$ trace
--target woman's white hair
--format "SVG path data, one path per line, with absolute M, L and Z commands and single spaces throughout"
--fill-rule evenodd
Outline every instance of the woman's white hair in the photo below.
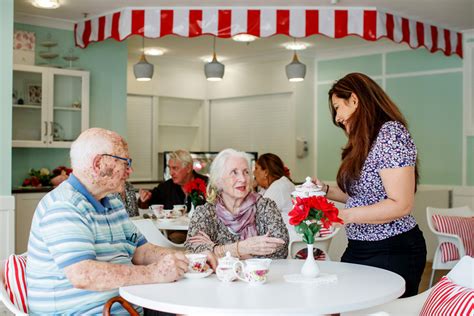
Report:
M 104 154 L 112 154 L 116 148 L 113 140 L 121 137 L 117 133 L 101 128 L 90 128 L 79 135 L 79 136 L 71 145 L 70 153 L 71 165 L 72 169 L 80 172 L 85 171 L 91 167 L 94 159 L 97 155 Z
M 251 167 L 251 160 L 250 155 L 244 152 L 229 148 L 221 151 L 212 162 L 210 169 L 209 179 L 207 189 L 207 201 L 212 204 L 214 204 L 218 194 L 221 189 L 219 185 L 220 180 L 223 178 L 225 170 L 226 164 L 229 158 L 233 157 L 237 157 L 245 159 L 247 163 L 250 179 L 253 179 L 253 171 Z

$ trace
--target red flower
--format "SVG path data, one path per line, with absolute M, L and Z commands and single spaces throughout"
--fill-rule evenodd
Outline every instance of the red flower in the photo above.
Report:
M 296 197 L 296 202 L 293 208 L 288 215 L 290 216 L 289 223 L 296 227 L 297 232 L 303 234 L 303 239 L 306 243 L 311 244 L 314 242 L 314 235 L 318 233 L 321 227 L 330 228 L 333 223 L 339 223 L 343 224 L 343 220 L 338 217 L 338 210 L 333 203 L 328 201 L 324 196 L 312 196 L 305 198 Z
M 185 193 L 188 195 L 191 200 L 191 201 L 194 206 L 201 205 L 205 203 L 206 195 L 206 185 L 205 181 L 199 178 L 195 178 L 195 179 L 185 184 L 183 188 Z

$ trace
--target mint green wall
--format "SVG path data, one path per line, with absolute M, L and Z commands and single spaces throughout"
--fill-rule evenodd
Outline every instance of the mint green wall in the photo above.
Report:
M 0 162 L 0 195 L 11 195 L 11 143 L 12 135 L 11 131 L 12 111 L 11 103 L 12 99 L 12 53 L 13 41 L 12 37 L 13 27 L 13 0 L 5 0 L 0 2 L 0 84 Z
M 127 57 L 128 53 L 126 42 L 118 42 L 114 40 L 93 44 L 85 49 L 74 48 L 74 54 L 78 56 L 79 60 L 74 62 L 74 66 L 81 67 L 86 70 L 90 71 L 90 127 L 103 127 L 117 132 L 126 137 L 126 105 Z M 59 165 L 69 165 L 69 149 L 14 148 L 12 154 L 13 159 L 12 172 L 12 183 L 14 187 L 21 185 L 22 180 L 26 177 L 30 168 L 38 169 L 42 167 L 53 168 Z M 51 63 L 65 66 L 66 62 L 62 58 L 74 44 L 73 32 L 23 24 L 15 24 L 15 30 L 22 30 L 36 32 L 36 64 L 45 61 L 38 55 L 39 51 L 46 50 L 38 44 L 47 39 L 51 33 L 51 39 L 59 43 L 51 50 L 61 55 Z
M 471 137 L 467 137 L 467 185 L 472 186 L 474 186 L 474 136 L 469 136 Z
M 386 75 L 400 75 L 396 77 L 387 77 L 385 90 L 397 104 L 408 120 L 410 131 L 416 143 L 420 160 L 421 184 L 439 184 L 462 185 L 462 120 L 463 107 L 462 98 L 462 70 L 458 71 L 462 66 L 462 61 L 457 57 L 447 57 L 441 54 L 431 54 L 422 49 L 394 52 L 386 54 Z M 346 138 L 341 129 L 337 128 L 332 124 L 328 106 L 327 95 L 330 85 L 322 82 L 318 87 L 317 105 L 318 157 L 318 177 L 324 180 L 335 180 L 340 161 L 340 149 L 346 144 Z M 355 71 L 359 71 L 374 76 L 382 76 L 382 54 L 361 57 L 322 61 L 318 62 L 318 81 L 330 81 L 337 80 L 345 74 Z M 444 69 L 456 69 L 453 73 L 411 76 L 403 76 L 403 73 L 418 71 L 442 70 Z M 468 161 L 472 166 L 474 158 L 472 154 Z M 473 152 L 473 140 L 468 147 Z M 470 176 L 471 184 L 474 177 Z

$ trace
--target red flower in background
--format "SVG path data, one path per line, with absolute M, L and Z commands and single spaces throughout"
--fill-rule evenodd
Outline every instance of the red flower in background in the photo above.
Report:
M 206 195 L 206 185 L 205 181 L 199 178 L 195 178 L 195 179 L 185 184 L 183 188 L 185 193 L 188 194 L 189 198 L 190 198 L 192 203 L 195 207 L 199 205 L 201 205 L 205 203 Z
M 324 196 L 312 196 L 305 198 L 296 197 L 296 203 L 288 215 L 290 216 L 289 223 L 294 226 L 297 232 L 303 235 L 303 240 L 308 244 L 314 244 L 314 235 L 320 231 L 321 227 L 330 228 L 333 223 L 338 223 L 343 224 L 343 220 L 338 217 L 338 210 L 333 203 L 329 202 Z

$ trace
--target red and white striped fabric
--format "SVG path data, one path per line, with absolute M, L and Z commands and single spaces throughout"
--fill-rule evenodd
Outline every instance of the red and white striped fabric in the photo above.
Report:
M 474 257 L 474 217 L 447 216 L 433 215 L 432 218 L 435 229 L 440 232 L 457 235 L 461 238 L 467 255 Z M 446 262 L 459 259 L 459 253 L 455 245 L 451 243 L 441 243 L 442 262 Z
M 445 315 L 448 316 L 472 316 L 474 312 L 474 289 L 463 287 L 452 282 L 448 277 L 444 276 L 434 287 L 431 291 L 420 312 L 420 316 L 430 316 L 434 315 L 441 316 Z
M 8 259 L 5 264 L 4 280 L 5 280 L 6 291 L 11 301 L 17 308 L 25 313 L 28 313 L 27 297 L 26 276 L 26 258 L 20 255 L 10 255 Z
M 279 8 L 270 7 L 260 8 L 226 8 L 208 7 L 201 9 L 155 7 L 157 8 L 125 8 L 109 14 L 88 19 L 75 24 L 75 40 L 78 47 L 85 48 L 92 42 L 98 42 L 111 38 L 121 41 L 132 35 L 138 35 L 150 38 L 157 38 L 172 34 L 184 37 L 194 37 L 207 34 L 225 38 L 244 33 L 264 38 L 279 34 L 299 38 L 315 35 L 322 35 L 332 38 L 342 38 L 353 34 L 371 42 L 385 37 L 397 43 L 404 42 L 414 49 L 424 45 L 431 53 L 441 49 L 447 56 L 456 54 L 462 57 L 462 33 L 386 12 L 373 7 L 366 8 L 360 7 L 307 7 Z

